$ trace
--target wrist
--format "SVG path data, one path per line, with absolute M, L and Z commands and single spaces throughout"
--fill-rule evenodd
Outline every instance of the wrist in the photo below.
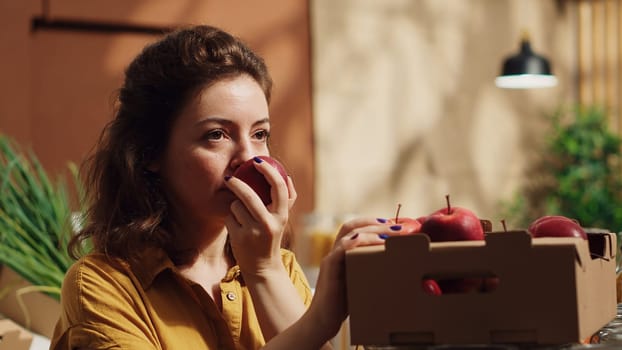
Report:
M 240 266 L 240 270 L 246 282 L 253 281 L 260 282 L 270 280 L 278 276 L 283 274 L 287 275 L 287 272 L 281 260 L 274 260 L 272 261 L 263 261 L 250 267 L 246 267 Z

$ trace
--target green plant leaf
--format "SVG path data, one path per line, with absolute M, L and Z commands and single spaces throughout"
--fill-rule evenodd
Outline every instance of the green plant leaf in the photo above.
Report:
M 615 232 L 622 232 L 622 157 L 621 153 L 622 142 L 620 136 L 610 131 L 606 109 L 596 106 L 580 106 L 572 108 L 561 108 L 548 116 L 551 124 L 544 148 L 537 152 L 544 156 L 529 171 L 530 179 L 516 195 L 523 203 L 520 207 L 505 205 L 505 214 L 526 227 L 530 221 L 544 215 L 563 215 L 577 219 L 583 226 L 605 228 Z M 509 202 L 519 202 L 515 199 Z
M 7 136 L 0 135 L 0 263 L 8 266 L 32 284 L 46 291 L 59 289 L 65 273 L 73 262 L 66 249 L 72 235 L 72 216 L 76 211 L 78 216 L 82 216 L 83 211 L 81 197 L 79 199 L 79 208 L 75 209 L 71 207 L 66 182 L 59 176 L 57 180 L 51 180 L 34 153 L 20 150 Z M 82 196 L 83 192 L 76 166 L 70 163 L 69 167 L 77 195 Z M 51 297 L 58 298 L 58 293 L 50 293 Z

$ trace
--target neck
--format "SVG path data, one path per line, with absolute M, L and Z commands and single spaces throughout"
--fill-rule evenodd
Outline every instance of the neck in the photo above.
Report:
M 227 241 L 228 237 L 227 231 L 224 224 L 218 225 L 205 225 L 202 227 L 193 223 L 193 225 L 178 225 L 175 229 L 175 235 L 177 238 L 172 258 L 176 265 L 183 266 L 189 266 L 198 263 L 208 264 L 215 263 L 219 264 L 223 261 L 230 261 Z
M 210 295 L 219 307 L 221 307 L 220 292 L 220 284 L 229 270 L 234 264 L 234 260 L 227 243 L 227 232 L 223 229 L 218 235 L 212 236 L 212 240 L 196 240 L 202 243 L 190 252 L 193 254 L 187 254 L 187 259 L 177 264 L 181 274 L 188 279 L 202 286 L 205 291 Z

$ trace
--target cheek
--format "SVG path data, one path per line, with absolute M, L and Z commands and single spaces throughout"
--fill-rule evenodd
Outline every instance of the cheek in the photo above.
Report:
M 216 167 L 214 162 L 206 158 L 191 156 L 185 157 L 180 155 L 167 163 L 166 176 L 166 182 L 168 185 L 168 191 L 175 197 L 182 197 L 181 199 L 185 201 L 189 200 L 193 197 L 207 197 L 216 190 L 222 181 L 222 172 Z

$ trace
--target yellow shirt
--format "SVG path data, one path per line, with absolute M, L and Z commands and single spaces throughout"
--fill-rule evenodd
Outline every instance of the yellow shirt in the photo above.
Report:
M 255 313 L 249 292 L 242 279 L 238 265 L 231 268 L 221 282 L 222 312 L 201 286 L 180 275 L 172 262 L 162 250 L 150 249 L 140 266 L 131 268 L 127 263 L 112 264 L 102 254 L 92 254 L 82 258 L 71 267 L 65 277 L 61 294 L 62 313 L 55 329 L 50 350 L 68 350 L 77 348 L 145 350 L 150 349 L 256 349 L 265 344 Z M 281 253 L 282 259 L 292 281 L 307 307 L 311 300 L 311 292 L 307 281 L 292 252 L 282 248 Z

